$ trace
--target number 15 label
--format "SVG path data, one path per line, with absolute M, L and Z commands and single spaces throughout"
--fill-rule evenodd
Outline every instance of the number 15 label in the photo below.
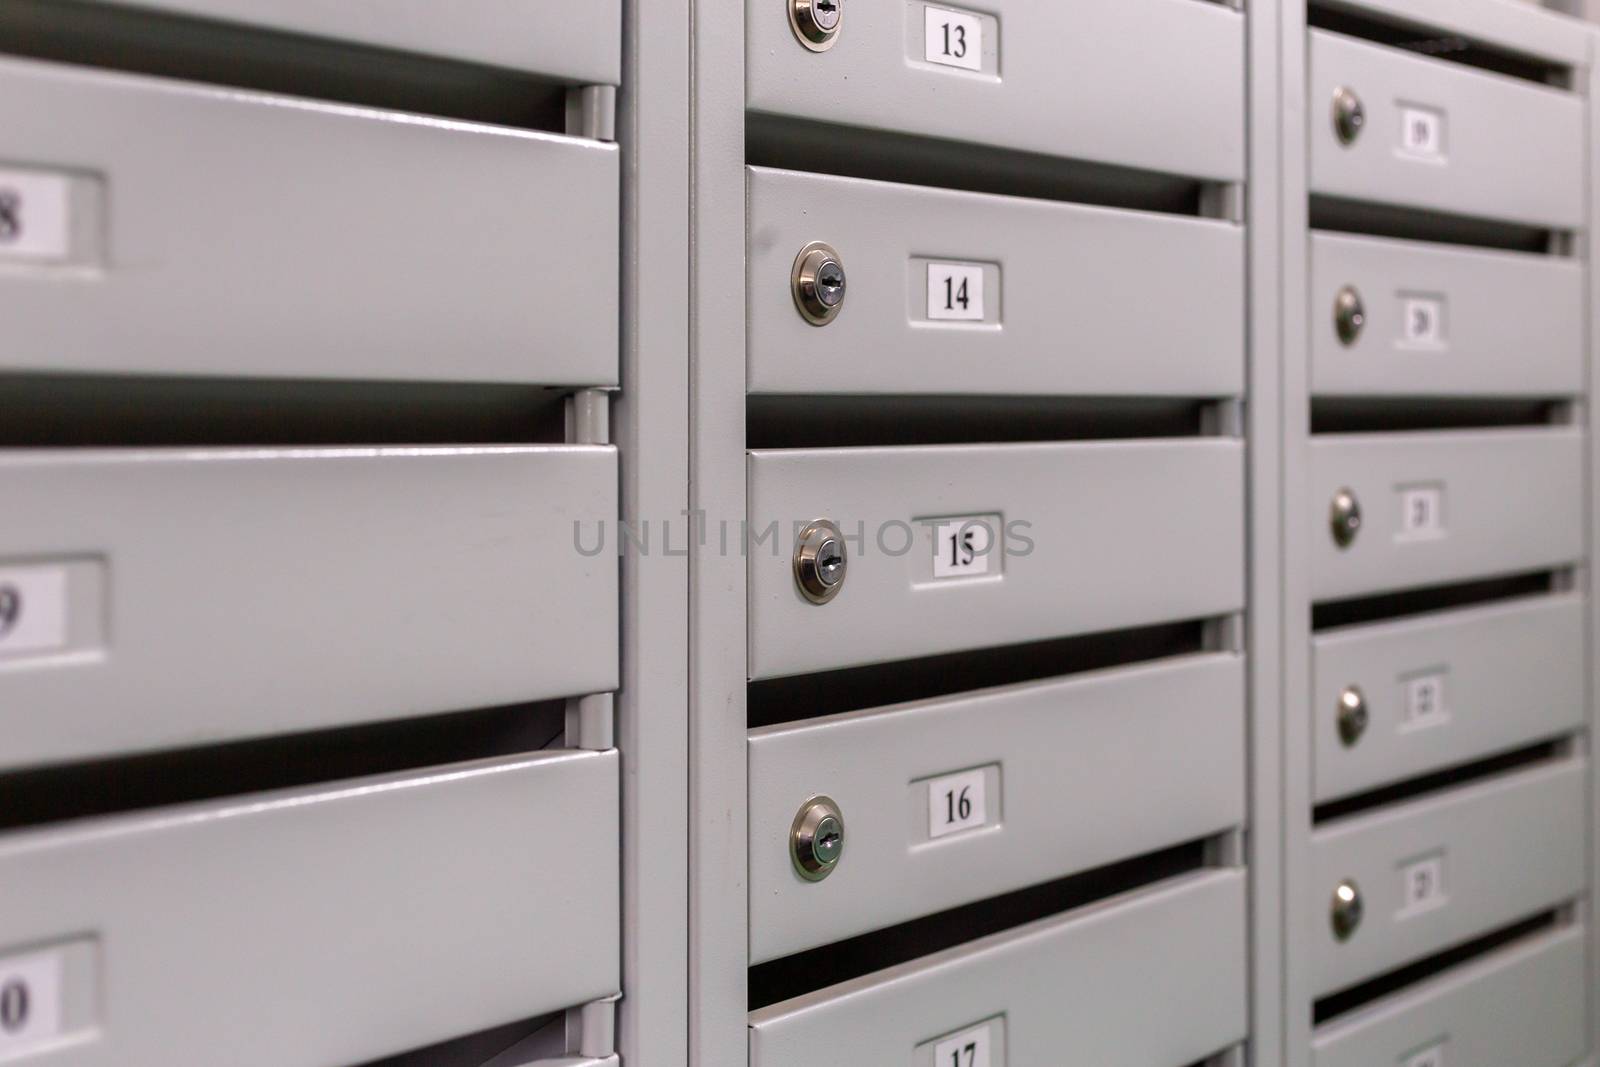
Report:
M 985 317 L 984 292 L 984 272 L 981 265 L 935 262 L 927 265 L 927 319 L 939 321 L 983 321 Z
M 990 1025 L 982 1024 L 938 1042 L 934 1050 L 934 1067 L 991 1067 L 990 1049 L 991 1045 Z
M 926 62 L 949 66 L 972 71 L 982 71 L 982 42 L 983 20 L 977 16 L 957 11 L 929 6 L 925 10 L 925 39 L 924 58 Z

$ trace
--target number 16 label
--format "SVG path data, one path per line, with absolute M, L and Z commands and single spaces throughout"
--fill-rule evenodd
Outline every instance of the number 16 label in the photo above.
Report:
M 931 320 L 954 321 L 982 321 L 985 317 L 984 292 L 984 272 L 981 265 L 934 262 L 927 266 L 927 318 Z
M 991 1036 L 990 1027 L 987 1023 L 972 1028 L 938 1042 L 934 1050 L 934 1067 L 991 1067 Z
M 933 779 L 928 782 L 929 836 L 934 839 L 962 831 L 982 827 L 987 823 L 986 784 L 985 771 L 981 768 Z

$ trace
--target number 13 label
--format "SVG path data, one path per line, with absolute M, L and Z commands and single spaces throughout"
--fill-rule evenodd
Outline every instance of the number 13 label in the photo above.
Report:
M 938 1042 L 934 1050 L 934 1067 L 991 1067 L 991 1033 L 989 1024 L 982 1024 Z
M 982 71 L 982 42 L 983 22 L 981 18 L 971 14 L 930 6 L 925 9 L 925 39 L 924 58 L 926 62 L 949 66 L 972 71 Z
M 984 292 L 984 273 L 981 265 L 934 262 L 927 266 L 927 319 L 939 321 L 982 321 L 985 317 Z

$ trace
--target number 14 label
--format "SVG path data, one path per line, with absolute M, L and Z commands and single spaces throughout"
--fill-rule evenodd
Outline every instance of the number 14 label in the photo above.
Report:
M 982 321 L 985 317 L 984 294 L 984 272 L 980 265 L 935 262 L 927 265 L 927 319 L 939 321 Z

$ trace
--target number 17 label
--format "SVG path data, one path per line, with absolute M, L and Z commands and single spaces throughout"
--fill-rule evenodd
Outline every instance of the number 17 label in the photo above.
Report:
M 927 318 L 931 320 L 954 321 L 983 321 L 985 317 L 984 292 L 984 273 L 982 265 L 935 262 L 927 265 Z
M 991 1067 L 991 1031 L 988 1023 L 967 1030 L 938 1042 L 934 1050 L 934 1067 Z

